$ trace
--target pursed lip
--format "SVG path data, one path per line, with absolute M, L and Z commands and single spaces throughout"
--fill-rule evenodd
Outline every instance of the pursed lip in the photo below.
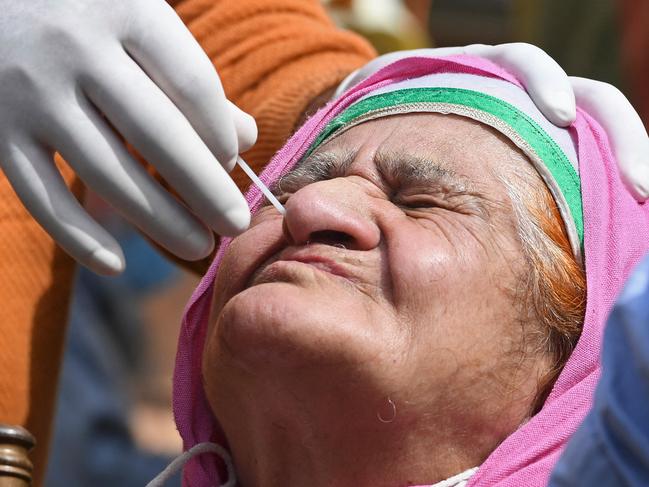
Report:
M 313 266 L 320 271 L 349 280 L 353 280 L 353 277 L 347 269 L 340 262 L 341 256 L 336 252 L 326 249 L 327 245 L 312 245 L 300 249 L 293 247 L 285 249 L 268 260 L 258 267 L 249 279 L 248 286 L 253 285 L 257 277 L 266 269 L 277 262 L 297 262 Z

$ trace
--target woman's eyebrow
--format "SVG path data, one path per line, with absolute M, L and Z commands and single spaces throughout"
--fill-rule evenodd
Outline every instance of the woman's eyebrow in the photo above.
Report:
M 314 152 L 302 161 L 294 168 L 278 180 L 274 187 L 274 192 L 292 191 L 297 187 L 323 180 L 344 176 L 355 159 L 355 152 L 350 150 L 339 150 L 337 151 L 324 151 Z
M 414 186 L 428 186 L 432 188 L 442 189 L 447 192 L 458 194 L 477 194 L 471 181 L 466 177 L 458 174 L 446 165 L 439 162 L 430 157 L 421 156 L 403 152 L 377 152 L 374 157 L 374 162 L 378 172 L 385 181 L 395 188 Z

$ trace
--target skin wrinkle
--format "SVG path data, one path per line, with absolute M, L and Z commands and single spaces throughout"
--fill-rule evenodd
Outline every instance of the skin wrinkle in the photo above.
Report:
M 544 351 L 530 345 L 528 313 L 518 299 L 528 274 L 508 192 L 493 172 L 516 149 L 479 124 L 450 116 L 416 115 L 363 123 L 326 144 L 311 160 L 285 176 L 276 188 L 285 191 L 287 213 L 283 223 L 271 207 L 263 208 L 249 230 L 234 240 L 217 275 L 215 305 L 203 364 L 207 396 L 234 452 L 243 486 L 298 485 L 383 486 L 435 482 L 480 463 L 512 430 L 529 418 L 538 376 L 548 368 Z M 333 257 L 352 272 L 349 284 L 302 265 L 278 266 L 277 281 L 257 285 L 250 277 L 284 248 L 310 251 Z M 419 205 L 418 186 L 430 186 L 441 198 L 430 198 L 428 187 L 423 197 L 434 207 L 407 208 L 397 199 L 407 191 Z M 390 397 L 398 412 L 392 423 L 381 423 L 375 415 Z M 418 181 L 422 172 L 412 165 L 428 160 L 432 182 Z M 446 204 L 466 197 L 450 193 L 471 192 L 465 200 L 478 200 L 483 207 Z M 473 142 L 470 146 L 457 144 L 459 134 Z M 337 239 L 348 244 L 346 249 L 336 247 Z M 404 146 L 413 148 L 411 155 L 402 154 Z M 366 231 L 376 225 L 379 235 Z M 529 164 L 520 154 L 518 163 Z

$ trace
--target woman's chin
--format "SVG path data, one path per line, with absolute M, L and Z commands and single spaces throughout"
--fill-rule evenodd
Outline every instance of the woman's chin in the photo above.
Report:
M 344 294 L 327 295 L 291 282 L 268 282 L 253 286 L 232 297 L 217 314 L 215 324 L 212 328 L 206 353 L 219 356 L 219 361 L 229 360 L 256 373 L 269 372 L 276 368 L 290 368 L 357 361 L 377 351 L 369 348 L 380 345 L 378 340 L 367 339 L 372 324 L 367 322 L 366 308 L 345 298 Z

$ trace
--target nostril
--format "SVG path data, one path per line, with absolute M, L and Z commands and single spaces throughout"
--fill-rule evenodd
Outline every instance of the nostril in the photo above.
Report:
M 342 232 L 330 230 L 325 230 L 321 231 L 317 231 L 310 234 L 308 242 L 312 244 L 315 243 L 320 243 L 335 246 L 342 246 L 342 248 L 348 248 L 353 247 L 354 239 L 349 234 Z

